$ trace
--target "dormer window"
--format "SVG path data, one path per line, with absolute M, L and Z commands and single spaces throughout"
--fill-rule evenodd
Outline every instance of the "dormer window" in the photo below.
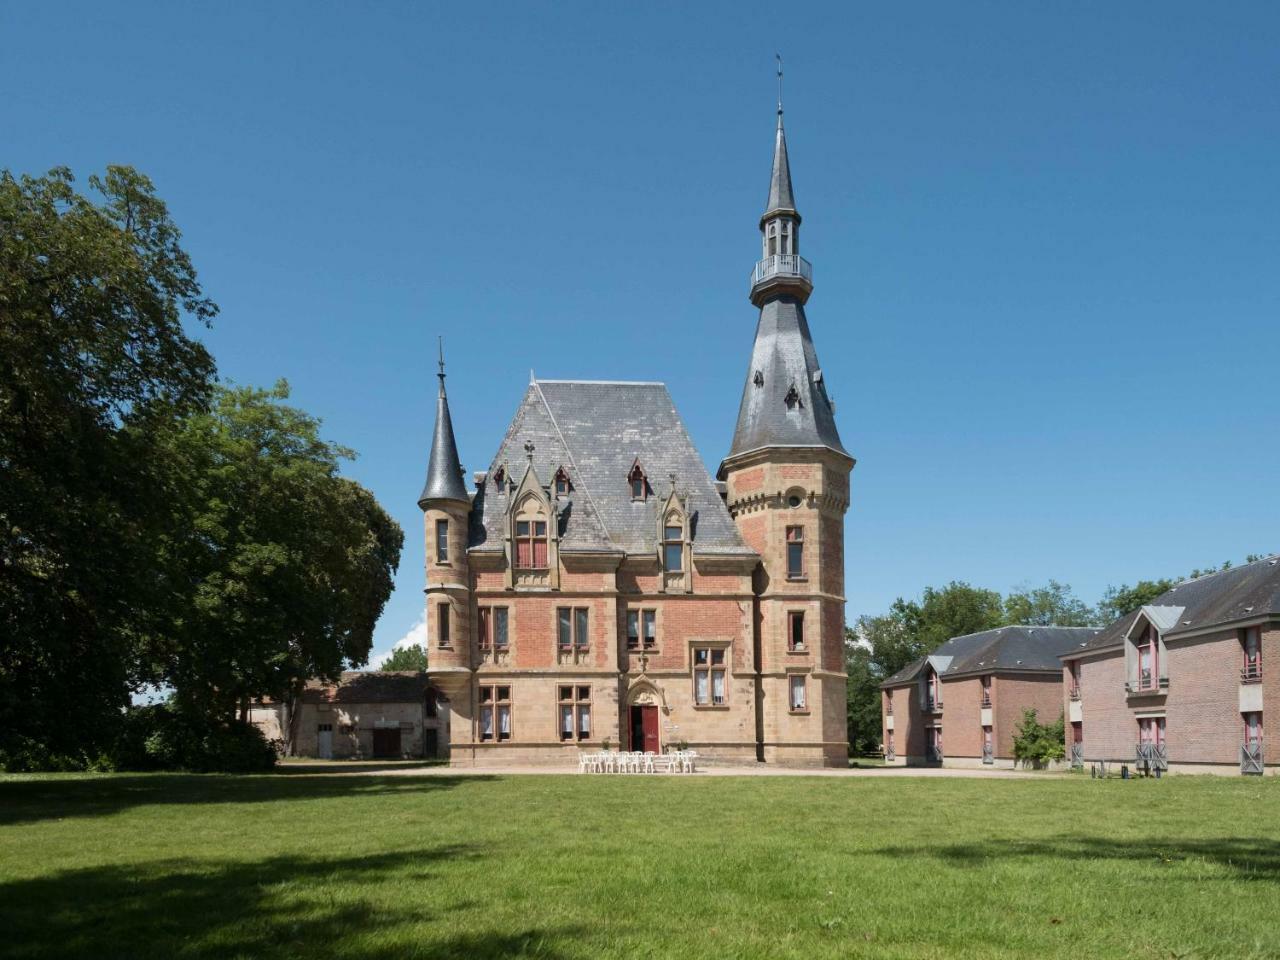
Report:
M 646 499 L 648 487 L 646 477 L 637 460 L 633 465 L 628 475 L 628 480 L 631 496 L 632 501 L 642 501 Z
M 792 384 L 789 389 L 784 399 L 785 404 L 789 410 L 794 409 L 798 406 L 803 406 L 799 393 L 795 384 Z
M 494 472 L 493 477 L 493 481 L 495 488 L 501 488 L 505 478 L 505 471 L 503 466 L 498 466 Z
M 562 466 L 556 473 L 553 484 L 554 492 L 557 498 L 568 496 L 572 488 L 567 472 Z
M 530 569 L 545 569 L 548 565 L 548 550 L 547 523 L 543 520 L 519 520 L 516 524 L 516 565 L 521 568 Z
M 663 564 L 666 571 L 674 573 L 682 572 L 684 568 L 684 555 L 683 532 L 680 526 L 669 525 L 664 527 L 663 546 Z
M 1260 627 L 1249 627 L 1242 630 L 1243 664 L 1241 675 L 1241 681 L 1245 683 L 1255 683 L 1260 681 L 1262 676 L 1261 649 L 1261 638 Z
M 1156 632 L 1149 624 L 1144 630 L 1138 642 L 1138 664 L 1137 689 L 1141 691 L 1156 689 L 1159 673 L 1159 655 Z

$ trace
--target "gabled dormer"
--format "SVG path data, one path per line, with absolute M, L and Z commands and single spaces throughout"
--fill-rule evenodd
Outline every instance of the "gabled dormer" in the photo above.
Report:
M 650 489 L 646 474 L 638 458 L 636 458 L 627 474 L 627 483 L 632 501 L 642 502 L 646 500 Z
M 507 561 L 506 586 L 510 589 L 529 587 L 559 588 L 559 507 L 542 485 L 530 460 L 523 477 L 509 500 L 506 522 L 505 552 Z
M 658 557 L 662 573 L 662 588 L 664 592 L 692 593 L 692 526 L 687 497 L 679 496 L 673 480 L 671 491 L 660 505 L 656 514 L 657 530 Z
M 555 499 L 561 499 L 569 496 L 573 490 L 573 485 L 569 474 L 566 468 L 562 465 L 557 469 L 552 482 L 552 493 Z
M 1184 608 L 1179 606 L 1165 606 L 1147 605 L 1140 608 L 1124 637 L 1126 672 L 1126 692 L 1132 696 L 1152 696 L 1166 693 L 1169 684 L 1164 634 L 1177 625 Z

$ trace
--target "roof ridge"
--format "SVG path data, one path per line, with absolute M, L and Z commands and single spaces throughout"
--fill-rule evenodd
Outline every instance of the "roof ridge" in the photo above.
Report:
M 552 424 L 569 460 L 575 474 L 581 483 L 583 491 L 595 515 L 607 541 L 612 547 L 619 548 L 603 519 L 603 515 L 594 499 L 582 473 L 579 469 L 573 454 L 573 450 L 566 439 L 555 415 L 542 390 L 540 382 L 535 380 L 532 384 L 536 389 L 540 400 L 547 412 Z
M 665 382 L 659 381 L 598 380 L 586 379 L 538 379 L 531 382 L 535 385 L 544 384 L 569 384 L 602 385 L 651 386 L 666 387 Z
M 1271 554 L 1246 563 L 1231 566 L 1227 568 L 1205 573 L 1197 577 L 1191 577 L 1178 582 L 1171 589 L 1225 574 L 1244 569 L 1250 566 L 1263 563 L 1273 564 L 1280 558 L 1280 554 Z

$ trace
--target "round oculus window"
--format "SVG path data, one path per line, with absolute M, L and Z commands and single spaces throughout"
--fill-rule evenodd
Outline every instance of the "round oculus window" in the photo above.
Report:
M 788 499 L 788 504 L 791 508 L 795 508 L 801 506 L 801 497 L 796 495 L 791 495 Z

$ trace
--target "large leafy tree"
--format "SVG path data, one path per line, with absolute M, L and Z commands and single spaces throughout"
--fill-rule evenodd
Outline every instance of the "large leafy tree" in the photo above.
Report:
M 42 177 L 0 175 L 0 541 L 0 763 L 23 763 L 23 755 L 85 757 L 103 745 L 134 687 L 156 678 L 147 652 L 174 614 L 186 586 L 160 558 L 179 531 L 182 497 L 157 440 L 175 420 L 205 408 L 215 370 L 208 352 L 184 331 L 184 322 L 207 324 L 217 309 L 203 294 L 176 228 L 148 178 L 126 167 L 109 167 L 105 176 L 88 178 L 94 199 L 77 192 L 70 172 L 59 168 Z
M 180 711 L 229 721 L 258 697 L 292 700 L 308 677 L 336 679 L 344 667 L 365 663 L 371 647 L 373 628 L 392 590 L 404 534 L 365 488 L 339 475 L 339 464 L 352 453 L 320 438 L 318 421 L 287 403 L 288 387 L 282 381 L 272 389 L 218 388 L 211 411 L 187 418 L 169 436 L 168 451 L 192 490 L 190 525 L 195 535 L 182 544 L 182 564 L 192 583 L 190 607 L 173 632 L 161 669 Z
M 1051 579 L 1045 587 L 1022 586 L 1009 593 L 1004 600 L 1004 621 L 1009 624 L 1047 626 L 1088 626 L 1097 622 L 1098 614 L 1073 594 L 1070 586 Z
M 377 669 L 381 672 L 412 671 L 425 671 L 427 667 L 427 653 L 423 645 L 411 645 L 403 647 L 397 647 Z

